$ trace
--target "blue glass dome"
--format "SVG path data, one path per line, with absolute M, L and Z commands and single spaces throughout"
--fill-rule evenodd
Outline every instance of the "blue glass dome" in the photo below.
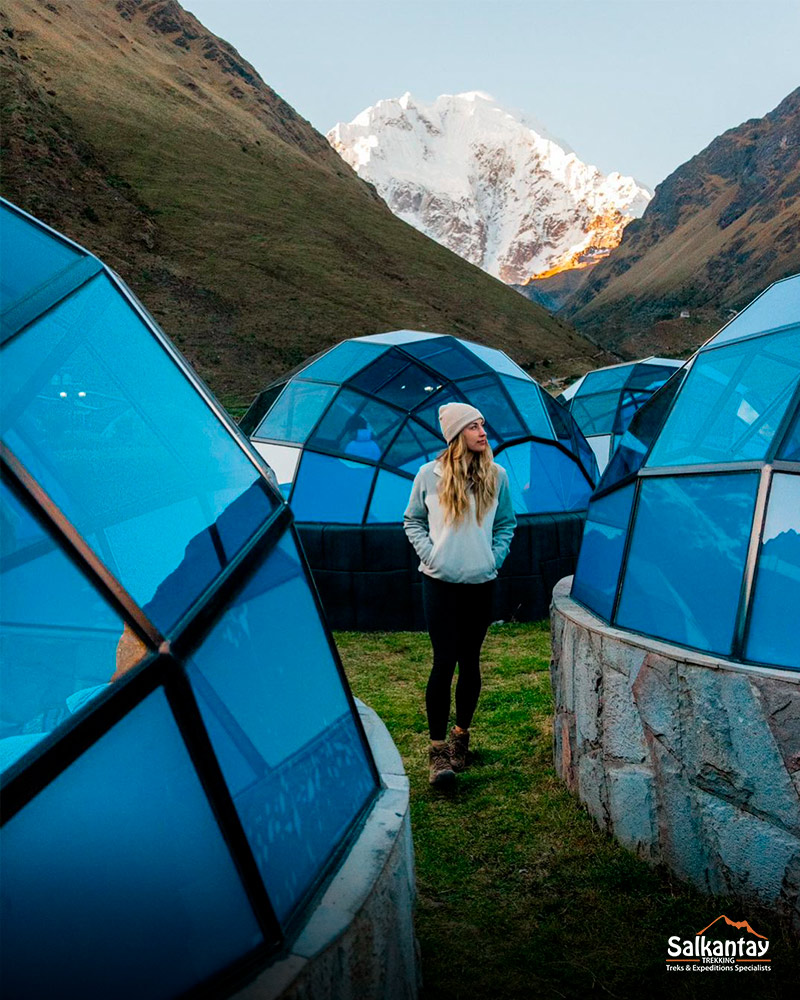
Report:
M 171 997 L 217 984 L 278 952 L 377 789 L 377 772 L 298 546 L 289 508 L 267 480 L 263 463 L 119 278 L 90 254 L 4 201 L 0 204 L 2 348 L 2 563 L 0 749 L 2 812 L 4 986 L 9 996 Z
M 568 386 L 557 399 L 570 411 L 594 452 L 601 472 L 605 470 L 609 460 L 635 413 L 685 362 L 670 359 L 650 357 L 639 361 L 607 367 L 589 372 Z
M 414 476 L 422 464 L 435 458 L 445 448 L 438 424 L 438 407 L 449 401 L 469 402 L 483 412 L 495 460 L 508 470 L 516 513 L 529 514 L 584 510 L 597 477 L 595 457 L 570 415 L 503 352 L 445 335 L 403 330 L 344 341 L 273 384 L 257 397 L 240 426 L 274 470 L 299 522 L 389 523 L 402 521 Z
M 575 598 L 614 625 L 749 663 L 800 669 L 800 333 L 800 275 L 773 284 L 714 337 L 636 414 L 610 463 L 591 502 L 572 592 Z

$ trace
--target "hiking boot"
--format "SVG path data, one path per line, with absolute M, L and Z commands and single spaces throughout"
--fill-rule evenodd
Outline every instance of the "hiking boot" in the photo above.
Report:
M 451 785 L 456 777 L 451 765 L 449 746 L 445 744 L 441 746 L 431 746 L 429 752 L 429 782 L 432 786 L 443 787 Z
M 454 726 L 450 733 L 450 739 L 449 743 L 451 768 L 456 772 L 463 771 L 467 765 L 468 751 L 470 736 L 469 731 L 458 733 Z

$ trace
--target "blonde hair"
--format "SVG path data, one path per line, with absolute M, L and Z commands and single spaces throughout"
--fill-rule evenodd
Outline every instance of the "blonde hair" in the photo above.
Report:
M 493 461 L 493 455 L 488 442 L 484 451 L 474 452 L 469 449 L 461 432 L 439 456 L 442 472 L 438 493 L 445 521 L 456 524 L 463 520 L 469 508 L 469 496 L 470 488 L 474 497 L 477 523 L 481 524 L 497 494 L 497 471 Z

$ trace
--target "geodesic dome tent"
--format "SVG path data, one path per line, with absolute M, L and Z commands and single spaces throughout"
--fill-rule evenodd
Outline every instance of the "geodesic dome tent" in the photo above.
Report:
M 573 597 L 615 626 L 748 663 L 800 669 L 798 622 L 800 618 L 800 275 L 774 283 L 716 335 L 633 418 L 592 499 L 572 591 Z
M 2 812 L 4 986 L 13 997 L 170 997 L 235 981 L 239 971 L 269 960 L 302 922 L 305 908 L 377 791 L 377 772 L 295 537 L 290 511 L 268 481 L 259 458 L 118 277 L 95 257 L 4 201 L 0 204 L 2 347 L 2 698 L 0 705 Z
M 467 401 L 483 412 L 496 461 L 507 469 L 520 526 L 509 569 L 530 579 L 532 563 L 566 564 L 577 552 L 582 516 L 597 475 L 594 455 L 569 414 L 503 352 L 445 335 L 403 330 L 344 341 L 274 383 L 258 396 L 240 424 L 275 472 L 300 524 L 306 551 L 334 627 L 385 628 L 421 627 L 421 611 L 409 588 L 417 582 L 417 564 L 400 528 L 416 471 L 444 449 L 438 422 L 438 407 L 448 401 Z M 545 614 L 550 595 L 545 586 L 536 591 L 537 615 Z M 497 617 L 512 617 L 511 606 Z M 537 536 L 541 550 L 529 549 Z
M 635 413 L 685 362 L 655 357 L 650 357 L 639 361 L 597 369 L 582 376 L 565 389 L 557 399 L 570 411 L 594 452 L 600 472 L 604 471 L 612 454 Z

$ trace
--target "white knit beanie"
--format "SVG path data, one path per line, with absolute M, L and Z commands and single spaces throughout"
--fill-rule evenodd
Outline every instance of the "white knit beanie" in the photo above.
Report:
M 475 420 L 484 419 L 482 413 L 475 407 L 465 403 L 453 402 L 440 406 L 438 412 L 439 421 L 444 439 L 449 445 L 462 430 Z

